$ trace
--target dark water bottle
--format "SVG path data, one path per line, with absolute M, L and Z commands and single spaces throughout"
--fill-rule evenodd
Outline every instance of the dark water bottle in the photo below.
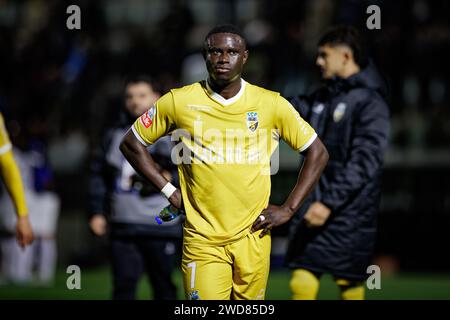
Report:
M 155 218 L 156 222 L 160 225 L 164 222 L 168 222 L 173 220 L 179 216 L 180 215 L 184 213 L 183 211 L 170 204 L 161 210 L 161 212 Z

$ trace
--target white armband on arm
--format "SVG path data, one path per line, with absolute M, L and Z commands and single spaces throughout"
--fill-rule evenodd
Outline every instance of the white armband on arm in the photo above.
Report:
M 169 182 L 162 188 L 161 192 L 168 200 L 176 190 L 176 187 L 174 186 Z

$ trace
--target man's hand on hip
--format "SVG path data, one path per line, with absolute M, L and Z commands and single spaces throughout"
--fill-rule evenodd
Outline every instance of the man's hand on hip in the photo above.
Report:
M 263 210 L 253 224 L 251 231 L 255 232 L 258 230 L 263 229 L 263 230 L 258 237 L 262 237 L 269 232 L 272 228 L 283 224 L 287 222 L 292 217 L 293 213 L 289 208 L 282 206 L 278 206 L 269 204 L 267 208 Z

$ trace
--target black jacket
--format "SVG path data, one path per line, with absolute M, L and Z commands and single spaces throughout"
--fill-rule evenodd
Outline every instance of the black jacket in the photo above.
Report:
M 385 100 L 387 91 L 385 83 L 379 75 L 373 65 L 369 65 L 366 69 L 346 79 L 334 79 L 310 96 L 294 96 L 290 101 L 305 119 L 313 126 L 329 152 L 330 159 L 317 186 L 299 211 L 291 226 L 290 241 L 286 259 L 287 265 L 292 268 L 304 268 L 317 272 L 327 272 L 339 277 L 355 280 L 366 279 L 366 269 L 369 264 L 375 243 L 376 235 L 377 215 L 380 197 L 380 182 L 384 154 L 388 143 L 389 123 L 389 110 Z M 312 201 L 320 201 L 332 210 L 330 217 L 324 226 L 316 229 L 307 228 L 302 218 Z

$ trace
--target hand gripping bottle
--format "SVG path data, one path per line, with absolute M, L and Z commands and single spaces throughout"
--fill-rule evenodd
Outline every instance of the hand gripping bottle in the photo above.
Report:
M 179 216 L 179 215 L 184 214 L 183 210 L 179 209 L 174 206 L 170 204 L 161 210 L 161 212 L 155 218 L 156 222 L 160 225 L 164 222 L 172 221 L 173 220 Z

